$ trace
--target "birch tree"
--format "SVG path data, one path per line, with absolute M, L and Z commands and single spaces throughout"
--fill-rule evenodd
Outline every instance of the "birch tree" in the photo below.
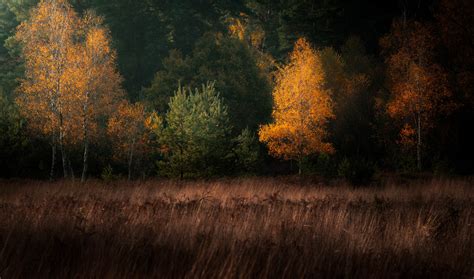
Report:
M 400 143 L 404 145 L 416 145 L 416 158 L 418 171 L 422 169 L 422 150 L 426 131 L 433 127 L 436 117 L 452 110 L 455 105 L 450 98 L 452 94 L 448 86 L 448 78 L 446 72 L 436 61 L 436 48 L 438 44 L 438 39 L 435 35 L 431 26 L 417 22 L 409 22 L 403 20 L 393 22 L 391 33 L 382 38 L 381 43 L 386 59 L 388 82 L 391 93 L 391 97 L 387 105 L 387 112 L 393 118 L 400 121 L 402 125 L 400 132 Z
M 65 143 L 65 139 L 68 135 L 66 125 L 69 116 L 73 109 L 72 104 L 75 97 L 71 91 L 66 90 L 66 85 L 69 78 L 67 69 L 71 66 L 70 58 L 74 49 L 74 31 L 78 25 L 79 19 L 68 2 L 64 0 L 43 0 L 32 10 L 30 19 L 22 23 L 18 28 L 16 35 L 17 40 L 21 42 L 26 72 L 18 91 L 17 101 L 23 114 L 29 121 L 33 129 L 50 138 L 52 148 L 50 177 L 54 177 L 56 150 L 58 144 L 61 153 L 64 178 L 68 176 Z
M 290 61 L 277 75 L 275 88 L 273 92 L 274 103 L 273 114 L 273 123 L 261 126 L 259 132 L 260 141 L 266 143 L 271 155 L 288 160 L 297 160 L 299 168 L 299 174 L 301 174 L 302 162 L 305 156 L 320 152 L 332 152 L 333 148 L 331 144 L 325 141 L 327 134 L 326 125 L 328 120 L 334 117 L 330 92 L 324 88 L 325 78 L 320 58 L 316 52 L 305 39 L 299 39 L 295 44 L 294 49 L 290 56 Z

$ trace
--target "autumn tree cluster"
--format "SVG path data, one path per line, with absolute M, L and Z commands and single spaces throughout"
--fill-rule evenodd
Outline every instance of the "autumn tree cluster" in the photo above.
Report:
M 85 11 L 80 18 L 67 1 L 59 0 L 44 0 L 31 10 L 30 18 L 17 27 L 16 38 L 21 45 L 21 52 L 24 59 L 25 74 L 17 90 L 16 102 L 22 115 L 28 122 L 30 131 L 47 139 L 51 147 L 51 156 L 50 179 L 55 175 L 56 152 L 59 147 L 64 177 L 74 176 L 74 169 L 68 154 L 82 149 L 82 168 L 81 181 L 86 180 L 90 145 L 100 139 L 105 129 L 104 121 L 109 120 L 106 124 L 113 137 L 119 134 L 117 142 L 121 143 L 123 137 L 135 137 L 135 134 L 143 133 L 134 122 L 118 123 L 117 118 L 144 122 L 144 116 L 140 114 L 140 106 L 133 106 L 126 103 L 117 106 L 119 100 L 125 98 L 121 83 L 122 79 L 116 68 L 116 53 L 111 47 L 110 33 L 103 23 L 103 19 L 91 11 Z M 133 155 L 134 145 L 129 146 L 125 143 L 120 148 L 128 148 Z M 123 130 L 126 125 L 135 129 Z M 115 127 L 121 125 L 122 130 Z M 118 112 L 119 116 L 114 115 Z
M 211 1 L 45 0 L 5 0 L 0 3 L 0 170 L 1 176 L 25 176 L 59 178 L 59 166 L 62 177 L 86 179 L 91 176 L 138 178 L 152 176 L 181 177 L 289 173 L 314 173 L 330 177 L 343 177 L 357 183 L 368 182 L 376 171 L 455 173 L 472 174 L 473 139 L 469 131 L 473 116 L 473 19 L 474 5 L 467 0 L 428 1 L 419 5 L 409 2 L 363 0 L 356 4 L 338 0 L 277 2 L 268 0 Z

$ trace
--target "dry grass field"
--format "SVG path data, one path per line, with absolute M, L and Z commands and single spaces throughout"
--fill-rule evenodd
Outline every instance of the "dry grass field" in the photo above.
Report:
M 104 183 L 90 180 L 86 185 L 70 182 L 0 181 L 0 278 L 273 278 L 472 278 L 474 253 L 473 217 L 474 193 L 472 179 L 430 180 L 404 183 L 388 182 L 377 188 L 353 188 L 343 184 L 328 185 L 307 181 L 301 184 L 290 178 L 247 178 L 196 182 L 162 181 Z

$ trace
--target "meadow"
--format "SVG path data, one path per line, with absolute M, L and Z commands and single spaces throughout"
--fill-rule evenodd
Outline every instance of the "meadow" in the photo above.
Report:
M 458 179 L 388 180 L 375 187 L 354 188 L 340 181 L 324 182 L 309 178 L 302 182 L 293 177 L 276 178 L 246 178 L 203 181 L 155 180 L 138 182 L 114 181 L 108 183 L 93 180 L 83 184 L 66 181 L 49 182 L 18 180 L 0 181 L 0 278 L 276 278 L 471 278 L 474 274 L 473 207 L 474 203 L 473 180 L 469 178 Z

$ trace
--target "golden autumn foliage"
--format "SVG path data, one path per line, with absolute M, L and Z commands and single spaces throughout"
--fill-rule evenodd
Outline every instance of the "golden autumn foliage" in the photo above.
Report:
M 67 176 L 65 151 L 64 146 L 71 133 L 72 119 L 71 115 L 74 111 L 75 91 L 70 89 L 74 86 L 74 76 L 69 73 L 73 64 L 71 60 L 76 54 L 76 48 L 73 34 L 79 23 L 79 19 L 67 2 L 63 0 L 44 0 L 39 3 L 37 7 L 32 10 L 30 19 L 22 23 L 18 28 L 16 35 L 17 40 L 22 43 L 23 56 L 25 61 L 25 77 L 21 82 L 18 92 L 17 102 L 24 116 L 28 119 L 31 126 L 34 130 L 46 136 L 51 137 L 52 149 L 52 158 L 51 177 L 54 171 L 54 160 L 57 142 L 61 148 L 64 176 Z
M 325 78 L 322 68 L 320 58 L 316 52 L 305 39 L 299 39 L 296 43 L 293 51 L 290 56 L 290 62 L 277 75 L 275 88 L 273 92 L 274 106 L 272 115 L 274 120 L 272 124 L 261 126 L 259 133 L 260 141 L 266 143 L 271 155 L 288 160 L 296 160 L 301 164 L 303 157 L 320 152 L 334 152 L 331 144 L 325 141 L 327 134 L 325 127 L 327 120 L 334 117 L 330 92 L 323 87 Z
M 151 129 L 154 129 L 159 122 L 159 117 L 154 113 L 148 116 L 145 111 L 144 105 L 140 103 L 131 104 L 127 101 L 122 101 L 116 110 L 109 119 L 107 133 L 113 140 L 113 148 L 115 151 L 115 156 L 119 158 L 127 158 L 129 171 L 128 178 L 131 179 L 132 173 L 132 168 L 134 156 L 145 153 L 149 144 L 149 137 L 151 134 Z
M 239 17 L 231 17 L 227 19 L 228 27 L 228 31 L 231 36 L 236 38 L 247 43 L 251 46 L 257 49 L 261 49 L 264 44 L 265 38 L 265 32 L 261 26 L 253 22 L 247 14 L 241 13 Z
M 53 176 L 56 143 L 61 148 L 64 176 L 67 176 L 66 165 L 67 161 L 66 146 L 84 144 L 84 157 L 83 180 L 87 169 L 87 159 L 89 140 L 98 137 L 98 121 L 113 111 L 113 105 L 123 94 L 120 84 L 122 80 L 115 66 L 115 53 L 110 46 L 110 37 L 107 29 L 103 26 L 102 19 L 91 12 L 87 11 L 83 17 L 79 17 L 66 0 L 43 0 L 32 10 L 30 19 L 19 26 L 15 38 L 21 43 L 23 56 L 25 63 L 25 77 L 21 82 L 18 92 L 17 102 L 22 112 L 29 121 L 30 126 L 33 130 L 51 138 L 51 143 L 53 148 L 51 174 Z
M 72 56 L 73 48 L 73 39 L 71 35 L 79 20 L 65 1 L 42 1 L 32 12 L 31 20 L 21 23 L 15 36 L 22 43 L 26 71 L 25 78 L 21 83 L 17 100 L 25 115 L 30 120 L 30 124 L 47 135 L 55 133 L 62 115 L 68 111 L 71 98 L 70 93 L 63 88 L 69 83 L 67 69 L 70 65 L 68 58 Z
M 101 115 L 108 115 L 115 109 L 115 105 L 119 99 L 123 98 L 124 93 L 121 87 L 122 78 L 116 68 L 116 53 L 111 47 L 111 38 L 108 29 L 105 28 L 102 22 L 102 18 L 96 16 L 90 12 L 83 18 L 84 38 L 84 42 L 81 49 L 82 53 L 80 56 L 81 61 L 79 73 L 83 75 L 82 79 L 84 80 L 83 87 L 80 91 L 80 95 L 83 106 L 84 118 L 94 120 Z
M 421 159 L 422 137 L 426 130 L 434 126 L 437 115 L 449 113 L 455 106 L 451 99 L 452 94 L 449 88 L 447 74 L 441 66 L 436 63 L 436 48 L 438 44 L 438 39 L 430 25 L 417 22 L 394 21 L 391 33 L 381 39 L 381 45 L 386 55 L 388 81 L 391 92 L 391 97 L 387 105 L 387 111 L 390 116 L 401 121 L 403 128 L 400 134 L 402 144 L 409 144 L 416 141 L 417 149 L 417 160 L 418 168 L 421 169 Z
M 71 86 L 71 90 L 75 93 L 74 120 L 77 127 L 74 137 L 82 142 L 92 140 L 98 136 L 98 122 L 100 118 L 109 115 L 115 108 L 117 101 L 123 97 L 124 93 L 121 87 L 122 78 L 116 69 L 116 57 L 115 53 L 110 46 L 110 38 L 107 29 L 103 27 L 100 18 L 95 19 L 93 23 L 88 14 L 83 22 L 83 41 L 76 46 L 76 55 L 70 59 L 74 64 L 70 69 L 69 75 L 73 77 L 74 82 Z
M 81 137 L 84 147 L 82 181 L 85 182 L 88 162 L 89 141 L 98 137 L 98 125 L 100 118 L 110 115 L 116 106 L 117 100 L 124 95 L 121 85 L 122 79 L 116 68 L 116 56 L 115 52 L 110 45 L 111 39 L 108 30 L 104 27 L 102 18 L 89 11 L 84 16 L 82 20 L 82 26 L 84 34 L 83 43 L 80 48 L 79 65 L 77 73 L 82 77 L 83 82 L 80 82 L 78 87 L 80 106 L 82 129 Z

